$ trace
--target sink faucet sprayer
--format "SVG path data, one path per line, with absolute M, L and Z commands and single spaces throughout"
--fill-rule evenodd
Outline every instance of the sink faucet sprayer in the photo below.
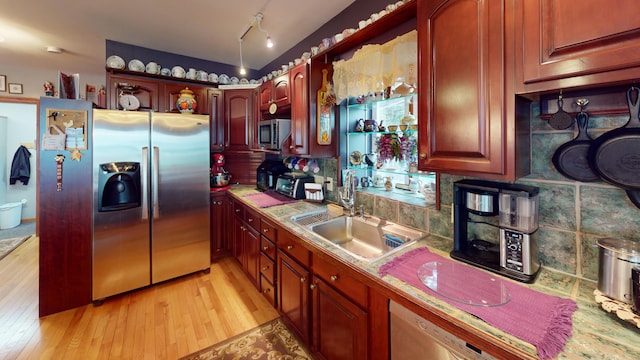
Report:
M 355 204 L 355 185 L 353 179 L 353 171 L 346 171 L 344 182 L 343 186 L 340 192 L 340 197 L 343 207 L 349 210 L 349 216 L 355 216 L 354 202 Z

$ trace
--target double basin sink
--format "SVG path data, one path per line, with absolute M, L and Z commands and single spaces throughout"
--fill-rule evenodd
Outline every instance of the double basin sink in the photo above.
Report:
M 370 262 L 378 260 L 398 251 L 427 235 L 425 233 L 375 217 L 369 216 L 362 217 L 354 216 L 341 216 L 334 218 L 328 218 L 320 213 L 316 212 L 295 216 L 292 220 L 307 226 L 309 230 L 323 241 L 334 246 L 363 261 Z M 304 221 L 311 217 L 316 220 Z

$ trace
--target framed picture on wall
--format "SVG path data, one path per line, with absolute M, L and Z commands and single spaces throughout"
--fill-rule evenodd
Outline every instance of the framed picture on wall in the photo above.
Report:
M 10 83 L 8 84 L 9 88 L 9 93 L 16 94 L 22 94 L 23 92 L 23 84 L 17 83 Z
M 0 92 L 6 92 L 6 75 L 0 75 Z

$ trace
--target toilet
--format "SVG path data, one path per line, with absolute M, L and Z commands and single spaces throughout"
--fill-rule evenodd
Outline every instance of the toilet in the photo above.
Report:
M 16 227 L 21 223 L 22 209 L 23 204 L 27 202 L 25 198 L 20 202 L 16 202 L 0 205 L 0 229 L 8 229 Z

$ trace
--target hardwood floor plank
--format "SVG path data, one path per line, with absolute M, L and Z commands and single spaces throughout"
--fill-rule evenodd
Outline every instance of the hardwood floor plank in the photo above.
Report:
M 210 274 L 200 272 L 106 299 L 101 306 L 88 305 L 38 319 L 38 238 L 33 237 L 0 261 L 0 319 L 0 359 L 106 359 L 176 359 L 231 337 L 277 317 L 278 313 L 253 286 L 233 258 L 225 258 L 212 265 Z

